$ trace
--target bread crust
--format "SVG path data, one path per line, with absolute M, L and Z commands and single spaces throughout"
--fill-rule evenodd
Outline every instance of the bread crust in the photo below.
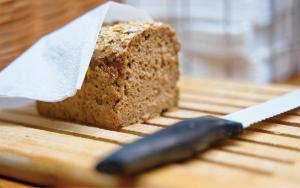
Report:
M 168 110 L 177 106 L 179 94 L 176 84 L 179 78 L 178 57 L 178 53 L 180 46 L 174 31 L 167 24 L 158 23 L 126 22 L 103 26 L 101 30 L 91 62 L 81 89 L 75 95 L 60 102 L 51 103 L 38 101 L 37 106 L 38 112 L 42 115 L 50 117 L 90 124 L 96 126 L 114 129 L 129 125 L 133 123 L 145 121 L 160 114 L 164 111 Z

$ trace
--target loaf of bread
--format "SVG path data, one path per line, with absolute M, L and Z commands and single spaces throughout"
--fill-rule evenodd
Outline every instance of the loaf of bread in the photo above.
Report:
M 177 106 L 179 92 L 176 84 L 179 78 L 178 53 L 180 46 L 174 31 L 167 24 L 159 23 L 125 22 L 127 23 L 119 23 L 109 24 L 102 27 L 84 82 L 80 90 L 78 90 L 75 96 L 66 99 L 60 102 L 48 103 L 50 102 L 37 102 L 37 108 L 40 114 L 45 116 L 84 123 L 96 126 L 114 129 L 129 125 L 136 122 L 141 122 L 158 115 L 165 111 Z

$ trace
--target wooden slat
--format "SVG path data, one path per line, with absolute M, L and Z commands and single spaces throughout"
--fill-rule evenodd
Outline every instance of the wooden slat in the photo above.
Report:
M 38 121 L 29 121 L 32 126 L 37 128 L 41 128 L 54 130 L 58 129 L 53 126 L 53 124 L 57 124 L 61 125 L 61 127 L 67 126 L 69 128 L 73 131 L 72 132 L 76 131 L 78 134 L 88 128 L 89 129 L 90 127 L 83 126 L 77 125 L 79 126 L 76 126 L 81 128 L 79 129 L 72 130 L 72 126 L 69 126 L 69 124 L 65 122 L 61 122 L 56 120 L 50 120 L 54 122 L 52 124 L 43 122 L 41 123 Z M 136 124 L 128 127 L 126 127 L 122 130 L 126 130 L 130 133 L 143 135 L 144 134 L 150 134 L 163 128 L 159 127 L 145 124 Z M 19 119 L 19 122 L 26 122 L 26 119 L 40 118 L 42 117 L 32 117 L 27 115 L 13 114 L 9 113 L 5 112 L 7 113 L 0 114 L 0 119 L 4 117 L 6 118 L 6 120 L 14 121 L 14 119 Z M 163 121 L 159 124 L 168 126 L 168 120 L 170 120 L 169 124 L 170 123 L 174 123 L 174 119 L 168 118 L 156 118 L 155 121 L 158 121 L 158 119 L 163 119 Z M 114 132 L 117 134 L 110 139 L 114 138 L 116 142 L 122 140 L 123 135 L 118 132 Z M 61 128 L 60 130 L 62 130 L 66 131 L 67 130 Z M 123 139 L 124 143 L 126 143 L 127 142 Z M 96 130 L 99 128 L 93 128 Z M 131 140 L 127 140 L 128 143 Z M 100 136 L 101 138 L 101 135 L 97 135 Z M 21 118 L 23 117 L 24 119 Z
M 182 92 L 189 94 L 193 94 L 197 95 L 198 94 L 209 95 L 227 98 L 230 99 L 245 99 L 255 101 L 264 101 L 270 99 L 276 95 L 268 94 L 264 94 L 258 93 L 260 94 L 251 93 L 243 91 L 240 91 L 228 90 L 225 88 L 206 88 L 204 84 L 204 88 L 200 89 L 196 87 L 186 88 L 182 87 Z
M 131 133 L 140 134 L 149 134 L 159 130 L 163 128 L 144 124 L 136 124 L 128 127 L 126 127 L 122 130 L 126 130 Z M 0 112 L 0 119 L 4 117 L 8 120 L 14 121 L 12 120 L 17 119 L 19 119 L 19 122 L 26 122 L 26 118 L 28 118 L 28 116 L 24 115 L 16 114 L 10 114 L 6 113 L 2 114 Z M 69 126 L 69 124 L 64 122 L 60 122 L 55 120 L 54 124 L 58 124 L 62 126 L 62 127 L 66 126 L 74 132 L 76 130 L 78 130 L 75 132 L 83 134 L 83 133 L 87 131 L 84 129 L 90 129 L 91 127 L 82 126 L 81 129 L 74 129 L 72 130 L 72 126 Z M 45 125 L 45 122 L 40 123 L 39 121 L 35 122 L 33 121 L 29 121 L 33 126 L 41 128 L 43 128 L 39 126 L 44 124 L 44 129 L 46 125 L 47 130 L 53 128 L 57 129 L 56 126 L 52 126 L 54 125 L 49 123 Z M 131 140 L 125 140 L 123 139 L 123 135 L 116 132 L 114 133 L 118 133 L 114 136 L 112 134 L 112 139 L 114 138 L 114 141 L 118 142 L 123 140 L 123 143 L 129 142 Z M 173 119 L 167 118 L 158 118 L 160 119 L 164 119 L 163 124 L 167 125 L 167 120 L 172 120 L 168 123 L 173 123 L 174 121 Z M 29 117 L 30 120 L 33 118 L 38 118 L 36 117 Z M 99 136 L 103 138 L 104 136 L 100 134 Z M 91 130 L 93 131 L 94 129 L 98 130 L 98 128 L 95 128 Z M 22 117 L 26 117 L 23 120 Z M 159 119 L 155 119 L 156 122 Z M 127 135 L 130 136 L 130 134 Z M 103 132 L 106 133 L 108 132 Z
M 180 80 L 179 84 L 181 88 L 184 88 L 185 86 L 197 88 L 201 89 L 202 88 L 197 86 L 201 85 L 205 85 L 206 87 L 217 88 L 227 88 L 228 90 L 241 91 L 239 90 L 250 92 L 271 93 L 281 94 L 287 92 L 288 92 L 297 88 L 296 86 L 281 84 L 271 84 L 273 85 L 265 84 L 254 84 L 249 82 L 233 80 L 228 81 L 212 79 L 196 79 L 191 77 L 187 77 L 185 76 L 180 78 Z
M 274 134 L 291 136 L 292 137 L 296 137 L 300 138 L 300 118 L 299 116 L 283 115 L 285 116 L 280 116 L 272 118 L 272 119 L 267 122 L 263 123 L 258 123 L 254 125 L 251 126 L 250 129 L 254 130 L 266 131 Z M 188 113 L 191 111 L 183 110 L 179 110 L 175 112 L 168 112 L 164 114 L 166 117 L 173 118 L 178 118 L 182 119 L 199 117 L 207 115 L 214 115 L 212 114 L 199 112 Z M 269 123 L 271 122 L 278 122 L 285 123 L 285 125 L 273 123 Z M 291 127 L 291 126 L 295 126 L 296 127 Z
M 260 85 L 247 84 L 239 82 L 228 82 L 212 80 L 197 80 L 189 78 L 183 78 L 183 80 L 190 81 L 187 83 L 184 82 L 180 84 L 183 91 L 182 98 L 184 100 L 192 100 L 195 102 L 209 102 L 213 104 L 223 104 L 231 106 L 246 107 L 254 104 L 260 102 L 265 101 L 274 97 L 296 89 L 297 87 L 289 85 Z M 300 115 L 300 109 L 292 111 L 292 113 Z M 189 83 L 192 82 L 193 84 Z
M 81 125 L 74 123 L 60 121 L 39 116 L 33 116 L 24 114 L 1 111 L 0 114 L 0 120 L 5 120 L 10 122 L 19 123 L 42 129 L 63 133 L 96 139 L 117 143 L 127 143 L 131 141 L 135 140 L 139 138 L 138 136 L 119 132 L 102 129 L 94 127 Z
M 47 184 L 51 184 L 55 183 L 60 184 L 75 182 L 80 184 L 95 185 L 100 185 L 104 183 L 116 183 L 113 179 L 102 174 L 97 174 L 93 172 L 94 165 L 94 161 L 100 157 L 106 155 L 119 147 L 120 146 L 100 141 L 95 142 L 93 140 L 41 130 L 21 126 L 14 124 L 10 124 L 1 122 L 0 141 L 0 173 L 5 173 L 5 175 L 16 175 L 17 177 L 24 178 L 23 175 L 36 183 Z M 78 173 L 79 168 L 81 172 Z M 19 174 L 20 171 L 24 173 Z
M 300 152 L 294 151 L 288 149 L 269 146 L 245 141 L 240 141 L 235 139 L 233 140 L 229 140 L 223 143 L 220 147 L 220 149 L 232 152 L 241 153 L 245 155 L 247 155 L 260 158 L 264 158 L 277 161 L 292 164 L 296 162 L 300 156 Z
M 239 91 L 241 96 L 236 95 L 230 98 L 226 96 L 233 92 L 232 90 L 226 91 L 228 90 L 222 90 L 222 92 L 224 96 L 219 96 L 219 92 L 218 91 L 216 92 L 212 90 L 208 90 L 211 92 L 209 93 L 203 93 L 201 90 L 199 95 L 197 92 L 189 92 L 182 94 L 181 99 L 182 101 L 200 103 L 216 104 L 228 106 L 239 107 L 245 107 L 253 105 L 270 99 L 279 95 L 271 95 L 267 97 L 261 96 L 260 94 L 256 95 L 254 95 L 254 97 L 258 97 L 261 99 L 253 99 L 245 97 L 248 94 L 253 97 L 253 95 L 243 91 Z
M 250 186 L 284 186 L 298 187 L 300 170 L 299 164 L 300 156 L 300 117 L 297 110 L 261 123 L 256 124 L 246 130 L 240 137 L 226 141 L 197 156 L 193 160 L 183 163 L 174 164 L 148 172 L 138 177 L 128 180 L 121 179 L 94 172 L 94 166 L 97 161 L 122 145 L 165 128 L 183 119 L 209 115 L 221 116 L 255 104 L 295 89 L 295 87 L 279 85 L 271 86 L 258 86 L 247 83 L 206 80 L 198 80 L 187 78 L 183 78 L 180 83 L 181 88 L 181 97 L 178 110 L 167 112 L 160 117 L 154 118 L 144 123 L 135 124 L 116 131 L 103 129 L 80 124 L 45 118 L 38 115 L 34 105 L 0 112 L 0 138 L 0 174 L 27 180 L 48 185 L 113 185 L 117 184 L 131 186 L 182 186 L 186 185 L 193 186 Z
M 148 125 L 146 124 L 135 124 L 131 125 L 127 127 L 122 128 L 121 130 L 129 133 L 140 135 L 148 135 L 157 131 L 161 130 L 163 128 L 161 127 Z
M 254 125 L 252 125 L 249 129 L 253 130 L 257 130 L 264 131 L 279 135 L 283 136 L 283 135 L 291 137 L 299 138 L 300 140 L 300 127 L 295 127 L 278 124 L 272 123 L 268 123 L 264 122 L 266 123 L 258 123 Z
M 153 120 L 157 123 L 158 122 L 159 122 L 159 119 L 162 119 L 162 123 L 161 121 L 160 124 L 164 125 L 165 123 L 167 125 L 169 123 L 173 123 L 175 121 L 170 118 L 157 118 Z M 8 116 L 3 116 L 6 117 L 10 117 Z M 169 122 L 168 121 L 169 119 Z
M 273 95 L 264 99 L 255 100 L 246 98 L 241 98 L 237 96 L 233 98 L 227 98 L 225 95 L 225 98 L 219 96 L 215 93 L 214 92 L 207 94 L 189 93 L 185 93 L 181 95 L 181 100 L 185 102 L 191 102 L 205 104 L 213 104 L 223 106 L 235 107 L 239 108 L 243 108 L 263 102 L 274 97 L 279 96 L 277 95 Z M 287 113 L 291 114 L 300 115 L 300 108 L 292 111 Z M 241 93 L 242 97 L 250 93 L 243 91 Z M 226 95 L 233 91 L 221 91 Z M 261 94 L 255 94 L 255 96 L 259 96 Z
M 272 145 L 277 147 L 289 149 L 295 151 L 300 151 L 300 140 L 296 138 L 284 137 L 280 137 L 277 135 L 268 134 L 264 133 L 249 131 L 245 130 L 243 134 L 239 137 L 242 139 L 247 140 L 258 143 L 264 143 L 268 145 Z
M 184 119 L 189 118 L 193 118 L 201 116 L 209 115 L 209 113 L 193 111 L 181 109 L 179 109 L 175 111 L 167 112 L 163 113 L 163 116 L 173 118 Z
M 99 157 L 104 153 L 109 153 L 102 147 L 105 146 L 110 150 L 116 147 L 109 144 L 105 144 L 93 141 L 88 139 L 65 135 L 61 135 L 57 133 L 52 133 L 42 130 L 38 130 L 31 128 L 2 123 L 1 126 L 1 133 L 0 135 L 3 140 L 0 144 L 1 151 L 0 160 L 0 165 L 4 166 L 8 163 L 13 170 L 21 171 L 29 167 L 28 165 L 36 167 L 28 171 L 27 174 L 31 174 L 32 178 L 40 178 L 37 176 L 32 176 L 32 175 L 43 174 L 42 179 L 32 179 L 28 178 L 33 181 L 45 184 L 54 181 L 59 184 L 63 184 L 65 182 L 70 183 L 69 181 L 78 183 L 91 185 L 95 184 L 98 185 L 103 181 L 103 177 L 97 177 L 101 175 L 92 172 L 93 163 L 86 163 L 95 161 L 95 157 Z M 81 172 L 85 174 L 83 177 L 78 177 L 81 173 L 79 175 L 73 174 L 76 172 L 76 168 L 80 168 Z M 64 174 L 70 175 L 72 177 L 61 177 Z M 19 134 L 15 135 L 16 128 Z M 72 148 L 71 143 L 77 146 Z M 86 179 L 87 176 L 91 178 Z M 98 147 L 96 148 L 90 148 L 92 147 Z M 56 177 L 58 174 L 60 177 Z M 246 171 L 245 173 L 250 173 Z
M 154 125 L 163 126 L 169 126 L 176 123 L 180 121 L 180 120 L 172 118 L 162 117 L 159 117 L 151 119 L 146 122 L 147 123 Z
M 179 102 L 179 107 L 182 109 L 190 111 L 203 112 L 208 114 L 219 115 L 223 115 L 232 113 L 242 109 L 241 107 L 237 107 L 227 106 L 212 104 L 206 104 L 190 102 Z M 282 116 L 278 116 L 271 119 L 273 121 L 284 123 L 290 125 L 295 125 L 299 124 L 300 117 L 296 115 L 286 115 Z M 290 112 L 287 114 L 294 114 L 300 110 L 298 109 Z M 180 118 L 182 118 L 184 115 L 185 114 L 181 114 Z
M 202 95 L 198 94 L 182 93 L 181 96 L 181 100 L 184 101 L 193 102 L 206 103 L 210 103 L 223 105 L 227 105 L 239 107 L 245 107 L 253 105 L 258 103 L 257 101 L 247 100 L 232 98 L 230 99 L 226 98 L 222 98 L 211 95 Z
M 195 111 L 205 112 L 217 114 L 226 114 L 231 113 L 237 111 L 242 108 L 240 108 L 227 106 L 222 106 L 222 108 L 220 108 L 221 105 L 210 104 L 206 104 L 200 103 L 190 102 L 180 101 L 179 103 L 179 107 L 183 109 L 185 109 Z
M 235 168 L 218 163 L 210 161 L 190 161 L 186 163 L 185 162 L 184 167 L 178 166 L 173 166 L 162 168 L 146 174 L 140 177 L 138 182 L 134 184 L 138 186 L 153 187 L 187 187 L 185 186 L 194 187 L 260 187 L 280 187 L 285 186 L 292 187 L 296 187 L 298 186 L 297 182 L 293 181 L 285 181 L 280 178 L 271 178 L 267 176 L 261 176 L 254 172 L 246 172 L 241 169 Z
M 35 186 L 26 183 L 13 180 L 2 177 L 0 177 L 0 187 L 7 188 L 32 188 Z
M 271 175 L 281 170 L 287 170 L 290 166 L 290 164 L 278 163 L 275 162 L 270 160 L 243 155 L 239 155 L 235 153 L 232 153 L 220 150 L 210 150 L 204 153 L 200 154 L 199 153 L 199 158 L 211 161 L 220 162 L 230 165 L 235 166 L 246 169 L 250 171 L 254 171 L 254 172 L 267 175 Z M 252 164 L 259 164 L 259 166 L 256 166 Z
M 28 105 L 30 106 L 26 106 L 13 109 L 7 110 L 6 111 L 18 112 L 20 113 L 32 115 L 38 115 L 38 113 L 35 105 Z
M 281 123 L 295 126 L 300 127 L 300 116 L 290 115 L 281 115 L 283 116 L 279 116 L 272 118 L 273 121 Z

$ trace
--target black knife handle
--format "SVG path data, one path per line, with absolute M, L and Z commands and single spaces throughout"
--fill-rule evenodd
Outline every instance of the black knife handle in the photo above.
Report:
M 235 122 L 211 116 L 202 117 L 185 120 L 177 123 L 172 126 L 155 133 L 132 143 L 126 145 L 96 165 L 96 169 L 101 172 L 118 175 L 134 175 L 151 168 L 172 162 L 181 161 L 190 158 L 197 152 L 207 149 L 211 144 L 240 134 L 243 130 L 242 124 Z

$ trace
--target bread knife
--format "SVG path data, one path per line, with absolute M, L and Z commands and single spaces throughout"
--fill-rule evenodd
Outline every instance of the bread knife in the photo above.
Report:
M 300 89 L 294 91 L 267 101 L 221 117 L 207 116 L 189 119 L 179 122 L 174 125 L 138 140 L 132 143 L 124 145 L 124 146 L 100 162 L 96 166 L 96 170 L 102 172 L 110 174 L 123 176 L 136 175 L 149 169 L 174 162 L 182 161 L 191 158 L 197 153 L 208 149 L 211 145 L 241 134 L 243 130 L 253 124 L 288 111 L 296 108 L 300 106 Z

